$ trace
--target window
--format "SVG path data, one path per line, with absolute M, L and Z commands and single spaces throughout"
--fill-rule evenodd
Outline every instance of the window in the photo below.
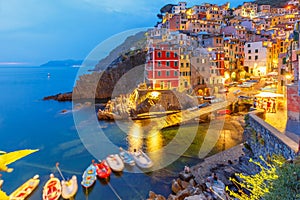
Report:
M 248 50 L 248 53 L 251 53 L 251 50 Z
M 248 44 L 247 47 L 251 47 L 251 44 Z
M 255 53 L 258 53 L 258 49 L 255 49 Z
M 197 57 L 197 63 L 201 62 L 200 61 L 199 57 L 198 59 Z
M 161 67 L 161 62 L 159 61 L 158 63 L 158 67 Z
M 174 63 L 175 68 L 176 67 L 178 66 L 178 62 L 176 60 Z
M 184 63 L 179 63 L 181 64 L 181 68 L 185 67 L 184 66 Z
M 170 62 L 168 60 L 166 63 L 167 68 L 168 67 L 170 66 Z
M 178 54 L 176 53 L 174 53 L 174 57 L 177 58 L 178 56 Z
M 158 52 L 157 55 L 160 59 L 161 56 L 161 52 Z
M 256 54 L 255 59 L 256 60 L 258 60 L 258 56 Z
M 170 56 L 170 52 L 167 52 L 166 55 L 167 58 L 171 57 Z
M 177 71 L 174 71 L 174 76 L 177 77 L 178 75 Z
M 170 76 L 170 71 L 166 71 L 166 76 Z
M 186 67 L 188 68 L 189 67 L 189 63 L 186 63 Z
M 206 63 L 205 62 L 205 59 L 202 59 L 202 64 Z
M 158 71 L 158 74 L 156 75 L 161 76 L 161 71 Z
M 248 59 L 251 60 L 251 56 L 249 56 Z

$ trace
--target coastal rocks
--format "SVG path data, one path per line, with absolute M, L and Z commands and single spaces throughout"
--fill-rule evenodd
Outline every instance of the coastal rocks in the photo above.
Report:
M 172 179 L 172 192 L 174 192 L 176 194 L 182 189 L 178 182 L 174 179 L 173 181 Z
M 72 101 L 72 92 L 67 92 L 69 93 L 60 93 L 55 95 L 44 97 L 43 100 L 55 100 L 63 102 L 66 101 Z
M 76 85 L 73 90 L 73 99 L 100 99 L 111 98 L 113 93 L 116 96 L 127 93 L 129 88 L 135 88 L 138 83 L 143 82 L 142 78 L 135 80 L 130 80 L 126 81 L 126 84 L 122 84 L 115 87 L 118 82 L 127 72 L 136 67 L 144 64 L 146 60 L 146 52 L 141 50 L 137 50 L 129 56 L 122 56 L 122 59 L 117 59 L 120 61 L 113 64 L 114 65 L 101 72 L 93 72 L 92 74 L 88 74 L 80 76 L 79 80 L 77 80 Z M 142 71 L 137 73 L 143 74 L 144 72 Z M 141 70 L 145 70 L 141 68 Z
M 146 200 L 166 200 L 166 198 L 161 195 L 157 194 L 156 194 L 152 191 L 150 191 L 149 194 L 149 198 Z

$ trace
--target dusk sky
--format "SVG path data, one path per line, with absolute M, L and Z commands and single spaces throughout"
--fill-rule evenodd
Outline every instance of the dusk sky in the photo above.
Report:
M 152 27 L 158 20 L 155 14 L 159 13 L 160 8 L 169 3 L 178 3 L 178 1 L 154 0 L 116 0 L 112 1 L 108 0 L 28 0 L 0 0 L 0 63 L 9 62 L 20 62 L 30 64 L 41 64 L 49 60 L 72 59 L 84 59 L 94 47 L 112 35 L 135 28 Z M 197 1 L 193 0 L 188 2 L 188 6 L 199 4 L 204 1 Z M 221 4 L 226 1 L 216 0 L 218 1 L 205 1 L 211 3 Z M 240 2 L 236 0 L 231 2 L 231 6 L 237 6 Z

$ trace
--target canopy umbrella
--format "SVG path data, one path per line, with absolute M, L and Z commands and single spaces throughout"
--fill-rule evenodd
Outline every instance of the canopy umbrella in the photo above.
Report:
M 284 95 L 283 94 L 279 94 L 270 92 L 262 92 L 256 95 L 255 96 L 255 97 L 270 98 L 280 97 L 284 97 Z

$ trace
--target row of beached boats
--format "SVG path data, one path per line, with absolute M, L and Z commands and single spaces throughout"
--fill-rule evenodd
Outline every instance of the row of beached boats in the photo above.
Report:
M 83 173 L 82 178 L 81 185 L 85 188 L 89 188 L 96 182 L 97 176 L 101 179 L 108 179 L 112 171 L 117 172 L 122 172 L 126 164 L 127 165 L 132 166 L 136 165 L 141 168 L 145 169 L 149 168 L 153 166 L 153 163 L 147 154 L 140 150 L 132 152 L 127 151 L 120 147 L 120 154 L 113 154 L 109 155 L 106 159 L 98 162 L 93 161 Z M 71 179 L 65 180 L 57 165 L 57 168 L 63 178 L 62 182 L 56 177 L 52 174 L 50 174 L 50 179 L 46 183 L 43 188 L 43 192 L 42 197 L 43 200 L 58 200 L 61 196 L 65 199 L 69 199 L 75 196 L 77 192 L 78 188 L 77 178 L 74 174 Z M 9 199 L 12 200 L 23 200 L 29 197 L 32 192 L 37 188 L 40 182 L 39 176 L 36 175 L 27 181 L 12 193 L 10 194 Z
M 118 154 L 113 154 L 109 155 L 106 159 L 97 163 L 93 161 L 91 165 L 85 170 L 83 176 L 82 175 L 83 181 L 82 179 L 81 185 L 86 188 L 88 188 L 92 186 L 95 182 L 97 178 L 97 176 L 101 179 L 105 179 L 109 178 L 112 171 L 117 172 L 122 172 L 126 164 L 127 165 L 132 166 L 136 165 L 141 168 L 144 169 L 150 168 L 154 165 L 152 161 L 147 154 L 140 150 L 132 152 L 127 151 L 120 147 L 120 153 Z

